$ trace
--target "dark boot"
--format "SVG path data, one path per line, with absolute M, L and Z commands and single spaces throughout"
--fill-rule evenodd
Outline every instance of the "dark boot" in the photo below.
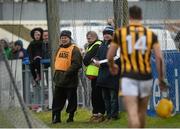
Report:
M 69 117 L 66 122 L 69 123 L 69 122 L 73 122 L 74 120 L 73 121 L 74 115 L 74 113 L 70 113 L 69 116 Z
M 61 123 L 61 113 L 59 112 L 52 112 L 52 122 L 53 124 L 60 123 Z

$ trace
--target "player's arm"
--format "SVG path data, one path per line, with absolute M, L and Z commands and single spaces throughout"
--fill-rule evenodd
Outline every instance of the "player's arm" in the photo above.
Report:
M 119 69 L 118 65 L 114 63 L 114 57 L 116 54 L 117 48 L 116 44 L 111 43 L 110 47 L 108 51 L 107 56 L 108 61 L 109 69 L 112 75 L 117 75 L 119 70 Z
M 156 62 L 156 66 L 158 74 L 159 85 L 161 90 L 165 90 L 166 89 L 166 85 L 164 81 L 164 68 L 162 54 L 160 47 L 160 44 L 159 43 L 155 43 L 153 46 L 155 56 Z
M 113 37 L 113 39 L 108 50 L 107 55 L 108 63 L 109 67 L 113 67 L 112 66 L 114 63 L 113 57 L 116 55 L 116 51 L 117 51 L 120 38 L 119 36 L 120 34 L 119 33 L 119 29 L 117 29 L 114 34 Z
M 109 66 L 110 72 L 114 75 L 118 74 L 118 66 L 114 63 L 114 59 L 113 59 L 116 54 L 118 47 L 118 38 L 119 32 L 117 29 L 113 37 L 113 41 L 111 43 L 107 53 L 108 64 Z
M 162 56 L 162 52 L 161 52 L 159 43 L 156 43 L 156 45 L 155 43 L 153 47 L 156 61 L 156 66 L 158 73 L 158 77 L 159 81 L 163 80 L 164 78 L 164 73 L 163 75 L 164 71 L 163 66 Z
M 114 59 L 113 59 L 116 54 L 117 49 L 117 45 L 113 43 L 111 43 L 107 53 L 108 64 L 110 68 L 111 67 L 114 65 Z

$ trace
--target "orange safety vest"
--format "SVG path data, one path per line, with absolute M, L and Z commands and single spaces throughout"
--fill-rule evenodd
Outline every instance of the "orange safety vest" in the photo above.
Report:
M 55 70 L 58 70 L 67 71 L 67 70 L 71 65 L 72 51 L 75 45 L 71 45 L 67 48 L 61 48 L 59 49 L 55 59 Z

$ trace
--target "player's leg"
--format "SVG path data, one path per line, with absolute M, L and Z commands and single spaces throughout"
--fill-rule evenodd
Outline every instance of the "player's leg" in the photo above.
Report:
M 136 96 L 125 96 L 124 95 L 123 100 L 126 110 L 128 114 L 128 127 L 131 128 L 139 128 L 140 126 L 140 122 L 138 112 L 138 97 Z
M 128 127 L 137 128 L 141 127 L 140 126 L 140 122 L 138 112 L 138 81 L 133 79 L 127 78 L 122 78 L 122 88 L 123 100 L 126 110 L 128 114 Z
M 152 91 L 151 92 L 153 80 L 151 78 L 150 80 L 140 81 L 139 84 L 139 90 L 140 94 L 139 103 L 139 120 L 140 118 L 141 127 L 144 128 L 145 126 L 146 114 L 148 103 L 149 97 Z
M 144 97 L 146 98 L 141 98 L 139 99 L 139 103 L 138 108 L 139 106 L 138 113 L 139 111 L 138 115 L 139 113 L 140 127 L 143 128 L 145 127 L 146 119 L 146 114 L 147 108 L 149 97 Z

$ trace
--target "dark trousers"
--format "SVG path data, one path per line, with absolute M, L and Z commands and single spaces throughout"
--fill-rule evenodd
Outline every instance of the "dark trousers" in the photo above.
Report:
M 104 98 L 105 105 L 107 116 L 107 117 L 112 118 L 118 117 L 118 90 L 107 88 L 102 88 L 103 100 Z
M 96 79 L 95 79 L 91 81 L 91 87 L 92 89 L 91 98 L 93 110 L 92 113 L 95 114 L 99 113 L 104 114 L 105 112 L 105 108 L 104 101 L 102 95 L 102 89 L 100 87 L 96 86 Z
M 75 112 L 77 108 L 77 88 L 67 88 L 57 87 L 56 85 L 53 98 L 52 111 L 55 112 L 61 112 L 65 104 L 66 100 L 68 100 L 68 105 L 66 111 L 67 113 L 71 113 L 70 114 Z
M 36 78 L 38 73 L 40 77 L 41 71 L 40 60 L 42 59 L 38 58 L 34 59 L 36 60 L 32 60 L 34 61 L 30 63 L 30 67 L 31 73 L 33 77 L 34 81 Z
M 49 80 L 48 75 L 49 77 L 48 69 L 50 65 L 51 64 L 44 64 L 43 66 L 45 75 L 46 83 L 47 81 L 47 86 L 49 86 L 49 83 L 48 78 Z

